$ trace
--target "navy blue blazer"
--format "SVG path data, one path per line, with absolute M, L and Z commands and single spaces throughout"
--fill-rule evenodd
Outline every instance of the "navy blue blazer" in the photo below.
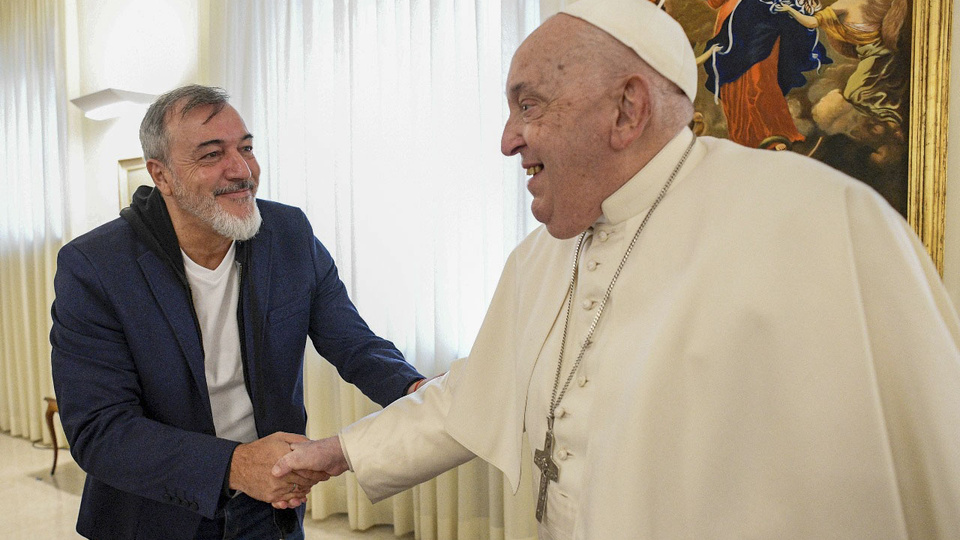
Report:
M 211 519 L 223 501 L 223 487 L 236 442 L 216 438 L 204 371 L 204 353 L 189 290 L 169 256 L 136 233 L 130 222 L 120 217 L 64 245 L 59 254 L 52 311 L 52 371 L 63 426 L 76 461 L 88 473 L 76 529 L 90 538 L 193 538 L 202 515 Z M 306 418 L 303 402 L 303 359 L 307 336 L 341 376 L 383 406 L 402 396 L 409 385 L 420 377 L 390 342 L 373 334 L 350 300 L 329 253 L 314 236 L 308 220 L 299 209 L 267 201 L 257 201 L 264 221 L 255 238 L 238 244 L 237 259 L 241 264 L 240 322 L 246 381 L 254 408 L 257 431 L 261 437 L 280 431 L 304 434 Z

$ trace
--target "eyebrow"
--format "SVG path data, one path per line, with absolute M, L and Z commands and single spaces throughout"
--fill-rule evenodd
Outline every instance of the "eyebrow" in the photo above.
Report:
M 507 93 L 508 96 L 516 95 L 526 86 L 526 82 L 519 82 L 510 87 Z
M 204 141 L 198 144 L 195 148 L 199 149 L 205 146 L 212 145 L 220 145 L 224 144 L 224 140 L 220 139 L 211 139 L 213 140 Z M 253 139 L 253 134 L 247 133 L 244 137 L 240 138 L 241 142 Z

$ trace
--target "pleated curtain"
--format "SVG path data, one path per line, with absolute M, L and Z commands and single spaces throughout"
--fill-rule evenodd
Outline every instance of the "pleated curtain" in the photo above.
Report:
M 392 341 L 424 375 L 443 373 L 452 361 L 468 353 L 508 254 L 533 226 L 519 158 L 503 158 L 498 147 L 506 115 L 505 82 L 511 56 L 521 41 L 540 22 L 537 0 L 328 0 L 279 2 L 247 0 L 211 2 L 208 15 L 208 72 L 211 82 L 223 86 L 246 121 L 262 168 L 260 196 L 303 207 L 320 239 L 334 255 L 341 276 L 361 314 L 376 332 Z M 393 524 L 398 535 L 413 530 L 423 539 L 536 538 L 529 470 L 520 493 L 513 497 L 500 472 L 476 460 L 415 489 L 372 506 L 350 473 L 314 488 L 309 516 L 317 519 L 346 511 L 352 527 L 364 529 L 376 524 Z M 328 436 L 377 407 L 342 380 L 308 345 L 305 378 L 310 437 Z
M 2 0 L 0 4 L 0 194 L 0 299 L 0 430 L 34 440 L 51 440 L 43 425 L 44 397 L 54 396 L 50 374 L 49 310 L 53 297 L 53 279 L 57 252 L 66 236 L 67 210 L 64 194 L 67 162 L 67 103 L 64 79 L 63 2 L 56 0 Z

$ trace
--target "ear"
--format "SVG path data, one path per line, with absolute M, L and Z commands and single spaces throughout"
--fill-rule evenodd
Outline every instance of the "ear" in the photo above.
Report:
M 644 131 L 648 124 L 651 117 L 651 89 L 650 84 L 646 78 L 636 74 L 630 76 L 624 83 L 618 99 L 618 114 L 615 126 L 611 133 L 611 146 L 617 150 L 622 150 L 630 146 Z
M 173 192 L 171 172 L 168 167 L 156 159 L 150 159 L 146 161 L 146 167 L 154 183 L 163 195 L 171 196 Z

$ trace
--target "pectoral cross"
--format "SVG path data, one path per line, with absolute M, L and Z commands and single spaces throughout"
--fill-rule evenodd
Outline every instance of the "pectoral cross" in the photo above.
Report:
M 543 450 L 535 450 L 534 462 L 541 472 L 541 476 L 536 513 L 537 520 L 541 523 L 545 511 L 547 496 L 547 488 L 550 481 L 558 482 L 558 475 L 559 471 L 558 467 L 552 458 L 552 452 L 554 444 L 553 423 L 554 418 L 552 414 L 548 417 L 548 431 L 547 429 Z

